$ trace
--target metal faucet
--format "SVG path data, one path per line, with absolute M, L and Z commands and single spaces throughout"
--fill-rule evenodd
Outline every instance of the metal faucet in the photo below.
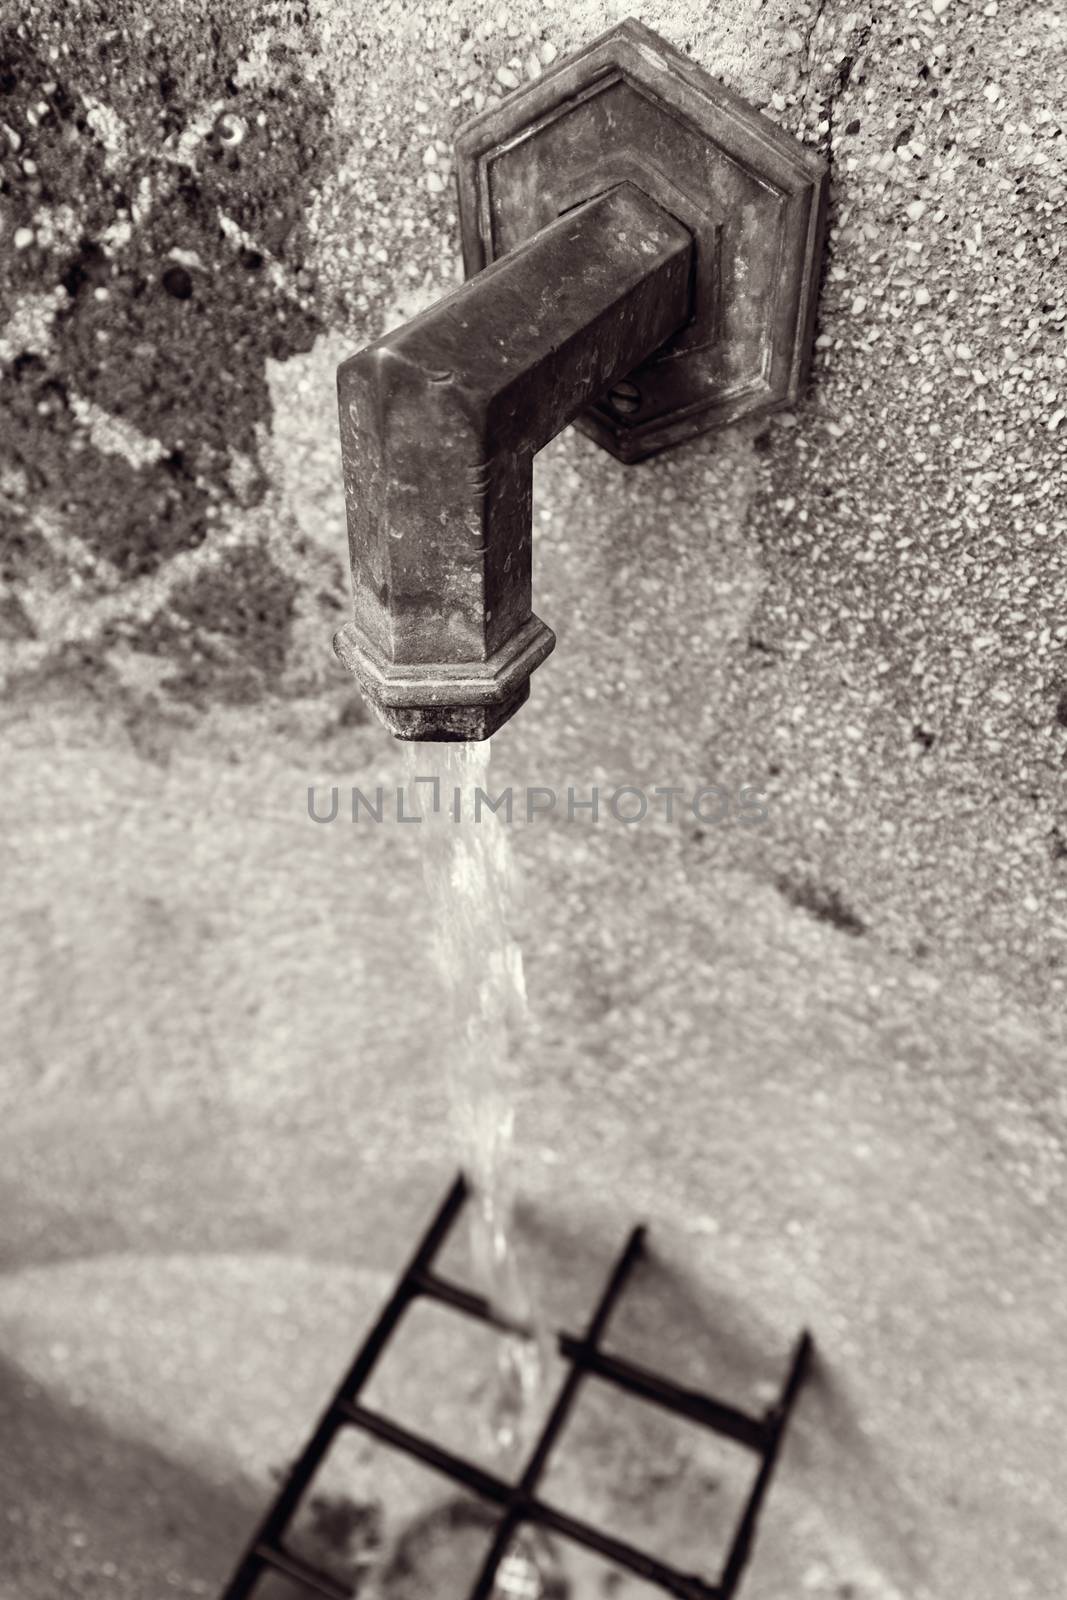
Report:
M 486 739 L 528 699 L 530 675 L 554 648 L 555 636 L 531 609 L 532 458 L 573 419 L 624 460 L 636 459 L 744 414 L 789 402 L 801 381 L 810 337 L 822 212 L 823 163 L 638 23 L 628 22 L 462 131 L 458 141 L 461 217 L 470 279 L 423 313 L 344 362 L 338 372 L 341 443 L 354 595 L 354 617 L 335 636 L 335 648 L 385 725 L 399 738 L 446 741 Z
M 336 647 L 394 733 L 406 739 L 485 739 L 528 697 L 530 674 L 551 652 L 556 636 L 531 610 L 532 456 L 577 415 L 665 342 L 688 319 L 693 245 L 689 232 L 646 194 L 625 182 L 562 217 L 404 326 L 343 363 L 338 373 L 343 461 L 355 596 L 354 621 L 340 631 Z

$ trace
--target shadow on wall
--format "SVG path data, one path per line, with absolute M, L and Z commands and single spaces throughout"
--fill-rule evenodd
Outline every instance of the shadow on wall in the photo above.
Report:
M 890 1580 L 903 1598 L 920 1592 L 930 1564 L 923 1527 L 921 1484 L 910 1491 L 896 1477 L 892 1465 L 864 1429 L 861 1411 L 843 1381 L 817 1349 L 792 1425 L 794 1433 L 791 1443 L 800 1481 L 817 1484 L 832 1476 L 835 1484 L 834 1517 L 847 1505 L 847 1527 L 868 1562 L 885 1579 Z M 842 1600 L 847 1600 L 852 1591 L 847 1585 L 841 1589 Z
M 3 1498 L 4 1574 L 22 1600 L 53 1600 L 58 1592 L 79 1592 L 97 1576 L 110 1600 L 141 1600 L 172 1585 L 178 1594 L 208 1593 L 222 1584 L 256 1513 L 254 1498 L 207 1480 L 143 1442 L 113 1432 L 79 1406 L 51 1397 L 14 1365 L 0 1361 L 0 1492 Z
M 109 1427 L 85 1405 L 58 1398 L 10 1362 L 0 1364 L 0 1485 L 9 1537 L 4 1574 L 17 1584 L 20 1600 L 54 1600 L 58 1578 L 79 1594 L 102 1581 L 109 1600 L 143 1600 L 165 1581 L 178 1594 L 216 1594 L 228 1576 L 271 1494 L 266 1479 L 285 1463 L 265 1458 L 254 1485 L 237 1475 L 224 1486 L 144 1441 Z M 765 1578 L 755 1591 L 774 1593 L 826 1549 L 845 1554 L 848 1571 L 878 1574 L 872 1595 L 916 1594 L 921 1510 L 894 1478 L 885 1450 L 868 1436 L 850 1394 L 824 1361 L 817 1361 L 787 1435 L 788 1468 L 776 1484 L 762 1515 L 756 1558 Z M 621 1404 L 616 1393 L 590 1380 L 573 1437 L 561 1446 L 562 1476 L 550 1475 L 565 1504 L 591 1494 L 590 1518 L 625 1536 L 610 1520 L 620 1509 L 631 1524 L 644 1521 L 638 1541 L 664 1555 L 657 1542 L 695 1538 L 700 1548 L 719 1548 L 737 1509 L 733 1468 L 720 1452 L 701 1452 L 698 1441 L 717 1437 L 638 1402 Z M 794 1329 L 752 1312 L 740 1296 L 708 1284 L 708 1275 L 651 1254 L 641 1262 L 610 1324 L 605 1347 L 753 1413 L 763 1410 L 780 1386 Z M 457 1530 L 440 1522 L 451 1499 L 448 1483 L 434 1480 L 425 1520 L 385 1530 L 385 1507 L 369 1502 L 357 1475 L 340 1477 L 304 1509 L 300 1553 L 346 1579 L 361 1570 L 362 1552 L 396 1557 L 388 1571 L 402 1594 L 408 1538 L 450 1560 L 469 1556 L 465 1540 L 483 1531 L 477 1517 L 452 1549 Z M 580 1329 L 612 1256 L 598 1232 L 582 1234 L 541 1215 L 524 1219 L 530 1252 L 555 1276 L 547 1289 L 554 1321 Z M 273 1577 L 262 1588 L 262 1600 L 298 1600 L 293 1587 Z M 315 1421 L 309 1408 L 301 1438 Z
M 0 1433 L 5 1443 L 0 1467 L 1 1521 L 5 1527 L 4 1576 L 17 1582 L 19 1600 L 54 1600 L 58 1583 L 63 1593 L 95 1593 L 98 1582 L 109 1600 L 143 1600 L 166 1590 L 179 1595 L 215 1595 L 222 1589 L 263 1510 L 268 1492 L 262 1484 L 243 1492 L 239 1483 L 223 1487 L 139 1440 L 122 1435 L 88 1415 L 84 1408 L 51 1397 L 14 1365 L 0 1361 Z M 304 1523 L 303 1554 L 340 1578 L 349 1580 L 355 1571 L 351 1553 L 367 1540 L 366 1510 L 344 1497 L 312 1497 Z M 268 1574 L 256 1589 L 256 1600 L 305 1600 L 306 1588 Z

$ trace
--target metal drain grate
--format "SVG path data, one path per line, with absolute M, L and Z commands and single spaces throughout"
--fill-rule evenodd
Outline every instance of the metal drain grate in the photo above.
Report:
M 327 1451 L 340 1430 L 352 1426 L 415 1458 L 499 1508 L 502 1512 L 489 1551 L 467 1600 L 489 1600 L 510 1544 L 522 1524 L 534 1524 L 572 1541 L 683 1600 L 732 1600 L 752 1546 L 759 1513 L 770 1483 L 786 1424 L 812 1354 L 812 1339 L 805 1330 L 798 1339 L 778 1401 L 756 1417 L 706 1395 L 680 1387 L 650 1370 L 601 1351 L 598 1345 L 610 1315 L 642 1250 L 644 1228 L 635 1228 L 613 1270 L 584 1335 L 558 1334 L 558 1344 L 569 1370 L 519 1482 L 510 1483 L 359 1404 L 359 1395 L 407 1307 L 421 1295 L 506 1332 L 512 1326 L 481 1297 L 434 1273 L 433 1264 L 468 1194 L 462 1175 L 454 1183 L 400 1281 L 251 1540 L 220 1600 L 247 1600 L 262 1573 L 276 1571 L 328 1600 L 351 1600 L 351 1589 L 284 1547 L 284 1535 Z M 718 1579 L 712 1582 L 676 1569 L 537 1498 L 537 1486 L 584 1377 L 588 1374 L 729 1438 L 755 1453 L 761 1461 Z

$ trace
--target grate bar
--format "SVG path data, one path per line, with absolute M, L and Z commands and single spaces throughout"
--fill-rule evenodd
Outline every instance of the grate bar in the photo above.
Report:
M 352 1593 L 351 1585 L 341 1583 L 289 1551 L 265 1544 L 255 1546 L 254 1553 L 259 1563 L 301 1584 L 326 1600 L 351 1600 Z
M 778 1402 L 769 1416 L 770 1438 L 720 1578 L 720 1585 L 728 1596 L 733 1593 L 749 1556 L 759 1513 L 771 1481 L 787 1422 L 810 1362 L 813 1346 L 810 1334 L 805 1330 L 796 1344 L 790 1370 Z
M 415 1287 L 419 1293 L 442 1303 L 472 1318 L 483 1321 L 502 1332 L 532 1336 L 534 1330 L 530 1324 L 508 1316 L 496 1308 L 488 1298 L 451 1281 L 432 1271 L 428 1271 L 417 1275 Z
M 651 1401 L 662 1408 L 704 1425 L 761 1454 L 766 1449 L 773 1430 L 765 1419 L 752 1416 L 700 1392 L 679 1386 L 638 1364 L 597 1349 L 585 1351 L 584 1359 L 587 1371 L 624 1390 Z M 473 1318 L 487 1322 L 500 1331 L 528 1335 L 532 1332 L 528 1325 L 498 1312 L 487 1298 L 426 1271 L 416 1282 L 417 1291 Z M 556 1335 L 560 1354 L 572 1360 L 583 1342 L 575 1336 L 561 1331 Z
M 466 1179 L 460 1173 L 447 1194 L 394 1291 L 337 1390 L 336 1394 L 321 1416 L 312 1435 L 253 1536 L 227 1588 L 223 1591 L 222 1600 L 248 1600 L 266 1557 L 264 1551 L 276 1550 L 295 1510 L 327 1452 L 341 1422 L 336 1405 L 339 1398 L 354 1399 L 370 1375 L 387 1342 L 415 1293 L 414 1280 L 430 1266 L 467 1195 Z
M 765 1422 L 702 1393 L 683 1388 L 635 1364 L 596 1350 L 589 1359 L 589 1371 L 622 1389 L 648 1400 L 667 1410 L 702 1424 L 759 1454 L 766 1448 L 768 1429 Z M 569 1356 L 572 1343 L 568 1336 L 561 1336 L 560 1347 Z
M 523 1517 L 524 1506 L 532 1497 L 548 1455 L 566 1420 L 585 1372 L 587 1355 L 595 1349 L 628 1276 L 643 1247 L 644 1229 L 639 1227 L 634 1229 L 591 1318 L 585 1336 L 576 1349 L 567 1375 L 518 1485 L 519 1497 L 508 1509 L 500 1523 L 478 1578 L 471 1592 L 470 1600 L 490 1600 L 500 1562 Z
M 726 1600 L 720 1586 L 706 1584 L 699 1576 L 681 1573 L 667 1566 L 654 1557 L 561 1511 L 548 1503 L 535 1499 L 526 1506 L 526 1518 L 592 1550 L 649 1582 L 656 1584 L 682 1600 Z
M 513 1499 L 515 1491 L 505 1481 L 381 1415 L 353 1403 L 339 1401 L 336 1407 L 346 1422 L 411 1455 L 487 1500 L 505 1506 Z

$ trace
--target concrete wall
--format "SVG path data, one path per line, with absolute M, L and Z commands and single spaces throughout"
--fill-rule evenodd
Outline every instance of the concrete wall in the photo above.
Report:
M 639 16 L 833 160 L 831 224 L 811 392 L 794 411 L 626 470 L 568 432 L 537 461 L 535 603 L 561 642 L 492 755 L 502 785 L 760 783 L 769 796 L 766 828 L 544 821 L 511 831 L 526 888 L 519 913 L 533 1013 L 520 1100 L 520 1182 L 534 1212 L 586 1241 L 558 1259 L 595 1278 L 628 1220 L 642 1213 L 709 1317 L 692 1323 L 746 1393 L 807 1321 L 822 1351 L 747 1593 L 1028 1600 L 1055 1592 L 1064 1568 L 1063 998 L 1067 989 L 1067 560 L 1063 209 L 1062 20 L 1040 4 L 765 5 L 664 0 Z M 255 1506 L 451 1169 L 416 829 L 309 823 L 306 785 L 403 782 L 401 751 L 369 722 L 328 646 L 348 603 L 333 386 L 337 361 L 455 281 L 460 268 L 449 142 L 466 115 L 627 14 L 613 4 L 515 5 L 166 4 L 8 4 L 0 61 L 5 727 L 1 1348 L 18 1364 L 2 1403 L 27 1456 L 1 1465 L 22 1595 L 143 1592 L 164 1551 L 174 1592 L 207 1593 L 237 1545 L 190 1532 L 206 1483 L 244 1484 L 233 1527 Z M 259 1414 L 285 1377 L 277 1437 Z

